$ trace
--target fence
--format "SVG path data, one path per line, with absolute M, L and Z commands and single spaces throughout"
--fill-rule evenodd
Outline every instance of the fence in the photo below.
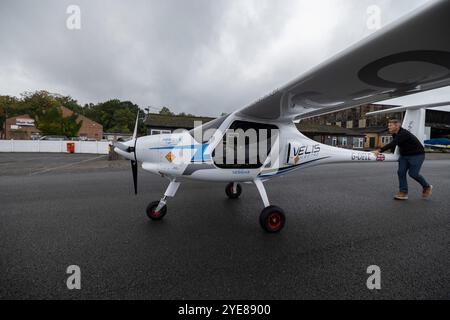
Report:
M 110 142 L 98 141 L 56 141 L 34 140 L 0 140 L 0 152 L 37 152 L 60 153 L 67 153 L 67 143 L 75 143 L 75 153 L 96 154 L 108 154 Z

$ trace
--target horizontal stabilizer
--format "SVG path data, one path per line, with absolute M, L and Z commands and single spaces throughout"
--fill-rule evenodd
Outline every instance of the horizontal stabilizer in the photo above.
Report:
M 367 116 L 371 116 L 390 113 L 403 112 L 408 110 L 412 110 L 429 109 L 433 108 L 446 106 L 450 106 L 450 101 L 446 101 L 448 102 L 443 102 L 431 104 L 418 105 L 412 106 L 406 106 L 391 108 L 389 109 L 372 112 L 366 114 Z

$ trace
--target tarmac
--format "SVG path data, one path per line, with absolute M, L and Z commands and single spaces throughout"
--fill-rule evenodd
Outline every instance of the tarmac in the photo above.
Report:
M 167 185 L 167 180 L 139 170 L 139 196 L 134 196 L 129 161 L 107 161 L 105 156 L 91 155 L 0 153 L 0 299 L 372 299 L 450 299 L 450 161 L 447 155 L 431 155 L 425 164 L 422 173 L 436 188 L 431 200 L 421 200 L 420 186 L 410 180 L 410 201 L 397 203 L 392 197 L 397 190 L 396 163 L 380 163 L 328 165 L 304 170 L 267 182 L 266 186 L 271 203 L 283 207 L 287 216 L 286 228 L 279 234 L 265 234 L 257 222 L 263 205 L 255 186 L 244 183 L 241 199 L 229 200 L 221 183 L 183 181 L 175 198 L 169 200 L 167 216 L 160 222 L 149 221 L 145 214 L 146 204 L 160 198 Z M 68 290 L 66 268 L 75 264 L 81 268 L 81 290 Z M 368 277 L 367 268 L 373 265 L 379 266 L 381 271 L 381 290 L 369 290 L 366 284 Z

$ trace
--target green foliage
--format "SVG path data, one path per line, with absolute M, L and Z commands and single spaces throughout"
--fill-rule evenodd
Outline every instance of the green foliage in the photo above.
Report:
M 22 94 L 20 99 L 8 96 L 0 96 L 0 112 L 1 124 L 3 127 L 5 116 L 10 117 L 27 114 L 36 119 L 36 127 L 41 130 L 44 135 L 64 135 L 69 137 L 76 136 L 82 124 L 77 122 L 77 114 L 81 108 L 75 100 L 69 96 L 63 96 L 50 93 L 46 91 L 37 91 L 35 92 L 26 92 Z M 64 106 L 76 112 L 71 116 L 67 117 L 63 117 L 59 106 Z
M 77 119 L 78 115 L 74 113 L 70 116 L 64 118 L 61 111 L 59 107 L 51 107 L 40 114 L 36 119 L 36 125 L 39 130 L 41 130 L 44 135 L 61 135 L 69 137 L 77 136 L 77 134 L 81 127 L 82 122 L 77 123 Z
M 145 118 L 145 113 L 135 104 L 129 101 L 122 101 L 118 99 L 114 99 L 95 104 L 91 103 L 87 104 L 82 107 L 76 100 L 69 96 L 64 96 L 43 91 L 37 91 L 33 92 L 24 92 L 20 98 L 8 96 L 0 96 L 0 124 L 2 127 L 6 116 L 10 117 L 25 114 L 27 114 L 36 119 L 37 126 L 45 135 L 64 135 L 70 137 L 77 135 L 82 123 L 76 123 L 77 115 L 83 115 L 101 124 L 105 132 L 124 133 L 132 133 L 134 130 L 137 112 L 139 111 L 139 117 L 138 134 L 142 135 L 146 133 L 146 128 L 142 120 Z M 63 117 L 59 108 L 61 105 L 73 111 L 74 115 L 67 117 Z M 163 106 L 159 113 L 163 115 L 176 116 L 168 107 Z M 191 114 L 186 114 L 183 112 L 177 116 L 194 116 Z
M 159 114 L 163 115 L 167 115 L 172 116 L 174 115 L 174 113 L 170 111 L 171 110 L 167 107 L 162 107 L 159 113 Z
M 16 115 L 15 111 L 17 107 L 18 99 L 14 97 L 8 96 L 0 96 L 0 129 L 4 129 L 4 122 L 7 117 L 10 117 Z
M 137 112 L 140 112 L 139 118 L 144 119 L 144 113 L 138 106 L 129 101 L 122 101 L 115 99 L 93 105 L 95 104 L 84 105 L 83 114 L 87 117 L 97 122 L 102 124 L 105 132 L 118 133 L 133 133 L 135 124 Z M 145 126 L 141 120 L 138 129 L 138 133 L 145 134 Z

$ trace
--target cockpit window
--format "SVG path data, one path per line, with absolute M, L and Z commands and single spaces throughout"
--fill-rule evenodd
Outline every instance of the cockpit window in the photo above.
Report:
M 274 125 L 262 123 L 257 123 L 245 121 L 234 121 L 223 136 L 221 141 L 215 148 L 212 155 L 215 165 L 220 168 L 225 169 L 255 169 L 259 168 L 264 164 L 279 136 L 278 127 Z
M 200 126 L 195 127 L 195 128 L 190 130 L 189 132 L 196 140 L 200 140 L 199 137 L 201 137 L 201 143 L 205 143 L 208 142 L 217 129 L 221 126 L 228 116 L 223 116 L 221 117 L 216 119 L 208 122 Z

